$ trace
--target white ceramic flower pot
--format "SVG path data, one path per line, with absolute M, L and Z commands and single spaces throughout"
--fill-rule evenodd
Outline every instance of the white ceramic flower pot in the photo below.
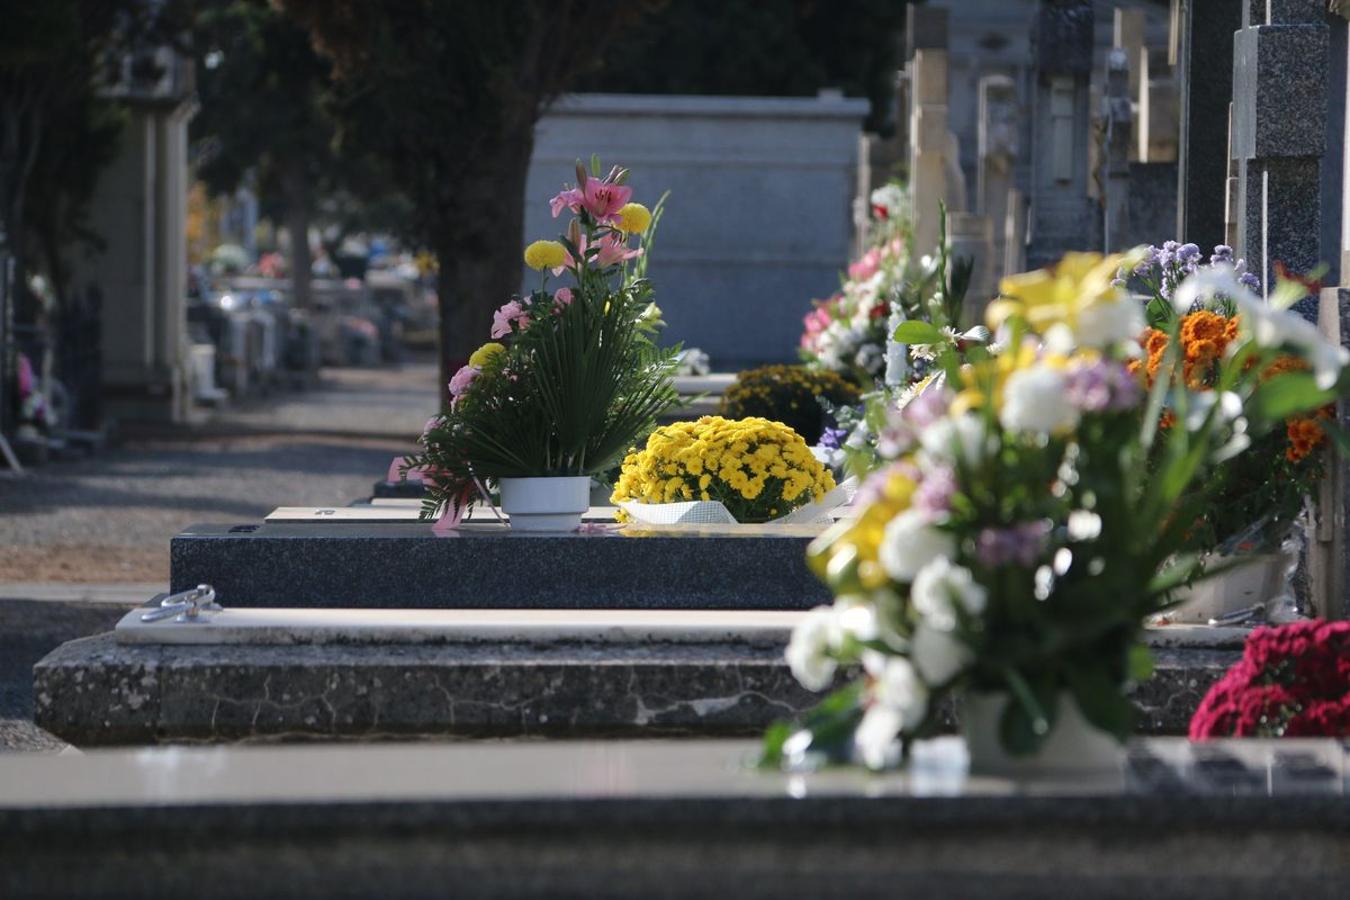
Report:
M 999 737 L 999 721 L 1006 703 L 1015 702 L 1008 693 L 981 693 L 969 692 L 960 697 L 959 719 L 970 757 L 971 774 L 1005 775 L 1074 774 L 1105 773 L 1119 771 L 1124 749 L 1115 737 L 1092 726 L 1082 715 L 1075 700 L 1068 692 L 1059 695 L 1056 721 L 1049 735 L 1037 753 L 1029 757 L 1013 756 L 1003 749 Z
M 499 478 L 501 506 L 510 518 L 510 527 L 516 531 L 539 532 L 568 532 L 576 530 L 589 506 L 590 492 L 590 478 L 586 476 L 568 476 L 564 477 Z
M 1177 595 L 1181 602 L 1166 613 L 1173 622 L 1204 624 L 1215 618 L 1262 603 L 1269 605 L 1286 591 L 1286 574 L 1292 562 L 1284 553 L 1246 554 L 1235 567 L 1216 576 L 1179 590 Z M 1210 561 L 1231 565 L 1233 557 L 1219 556 Z

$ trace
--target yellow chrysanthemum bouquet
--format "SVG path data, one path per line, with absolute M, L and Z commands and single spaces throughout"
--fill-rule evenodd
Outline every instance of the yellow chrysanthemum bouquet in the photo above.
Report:
M 788 426 L 761 418 L 733 420 L 712 416 L 662 427 L 651 434 L 644 449 L 628 454 L 611 500 L 617 505 L 630 502 L 657 504 L 712 500 L 721 503 L 738 523 L 760 523 L 777 519 L 810 502 L 820 500 L 836 486 L 832 474 L 816 459 L 802 438 Z M 619 511 L 621 521 L 627 518 L 626 512 Z

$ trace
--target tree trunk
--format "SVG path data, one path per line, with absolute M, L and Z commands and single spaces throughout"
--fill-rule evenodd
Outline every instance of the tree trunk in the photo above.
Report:
M 464 179 L 459 203 L 447 218 L 435 249 L 439 266 L 437 285 L 439 305 L 440 392 L 443 404 L 448 402 L 447 382 L 477 348 L 489 340 L 493 312 L 520 291 L 522 274 L 524 189 L 533 147 L 533 120 L 527 125 L 502 136 L 495 154 L 481 159 L 476 171 Z
M 286 202 L 285 221 L 290 243 L 290 263 L 294 307 L 308 310 L 312 304 L 312 255 L 309 243 L 309 234 L 311 201 L 309 185 L 306 180 L 302 161 L 296 160 L 287 164 L 283 173 L 283 191 Z

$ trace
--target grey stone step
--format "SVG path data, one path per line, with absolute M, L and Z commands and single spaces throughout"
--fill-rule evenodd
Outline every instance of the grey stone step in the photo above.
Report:
M 821 527 L 800 525 L 643 527 L 591 525 L 576 534 L 523 534 L 496 523 L 467 523 L 450 537 L 435 537 L 426 523 L 377 523 L 198 525 L 171 540 L 171 590 L 178 591 L 208 582 L 226 607 L 749 609 L 804 609 L 831 601 L 829 591 L 807 568 L 804 551 Z
M 1295 896 L 1309 900 L 1342 896 L 1350 873 L 1344 840 L 1350 821 L 1341 778 L 1309 785 L 1285 777 L 1298 756 L 1337 774 L 1350 764 L 1335 741 L 1225 741 L 1194 748 L 1177 739 L 1138 740 L 1118 772 L 1091 779 L 1021 781 L 966 776 L 959 742 L 943 738 L 924 744 L 911 770 L 872 777 L 852 770 L 792 775 L 751 769 L 754 743 L 719 741 L 191 748 L 93 752 L 65 757 L 0 757 L 0 897 L 178 897 L 659 897 L 1180 897 L 1215 900 Z M 1219 753 L 1244 775 L 1241 789 L 1204 777 L 1204 767 Z
M 749 735 L 814 704 L 820 698 L 798 686 L 783 660 L 782 645 L 723 636 L 699 642 L 548 640 L 429 644 L 182 645 L 118 643 L 111 633 L 66 643 L 34 666 L 35 722 L 52 733 L 76 745 L 317 738 L 338 740 L 444 736 L 577 737 L 596 735 Z M 1134 690 L 1142 734 L 1183 734 L 1202 695 L 1240 655 L 1236 650 L 1161 648 L 1154 677 Z

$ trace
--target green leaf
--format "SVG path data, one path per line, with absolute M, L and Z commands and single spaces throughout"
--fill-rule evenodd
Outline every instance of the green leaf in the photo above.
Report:
M 1133 727 L 1133 707 L 1125 697 L 1121 687 L 1105 668 L 1098 664 L 1076 670 L 1072 673 L 1070 688 L 1080 710 L 1088 722 L 1100 729 L 1123 739 L 1129 735 Z
M 943 341 L 942 333 L 930 323 L 920 320 L 912 319 L 901 323 L 894 332 L 893 339 L 898 342 L 908 344 L 928 344 Z
M 1128 652 L 1128 671 L 1130 680 L 1138 683 L 1146 681 L 1153 676 L 1154 668 L 1154 660 L 1152 652 L 1146 644 L 1138 643 L 1131 646 Z
M 1292 372 L 1280 375 L 1260 385 L 1253 394 L 1249 408 L 1254 414 L 1267 420 L 1281 420 L 1297 414 L 1314 410 L 1337 400 L 1335 391 L 1318 389 L 1313 374 L 1306 372 Z

